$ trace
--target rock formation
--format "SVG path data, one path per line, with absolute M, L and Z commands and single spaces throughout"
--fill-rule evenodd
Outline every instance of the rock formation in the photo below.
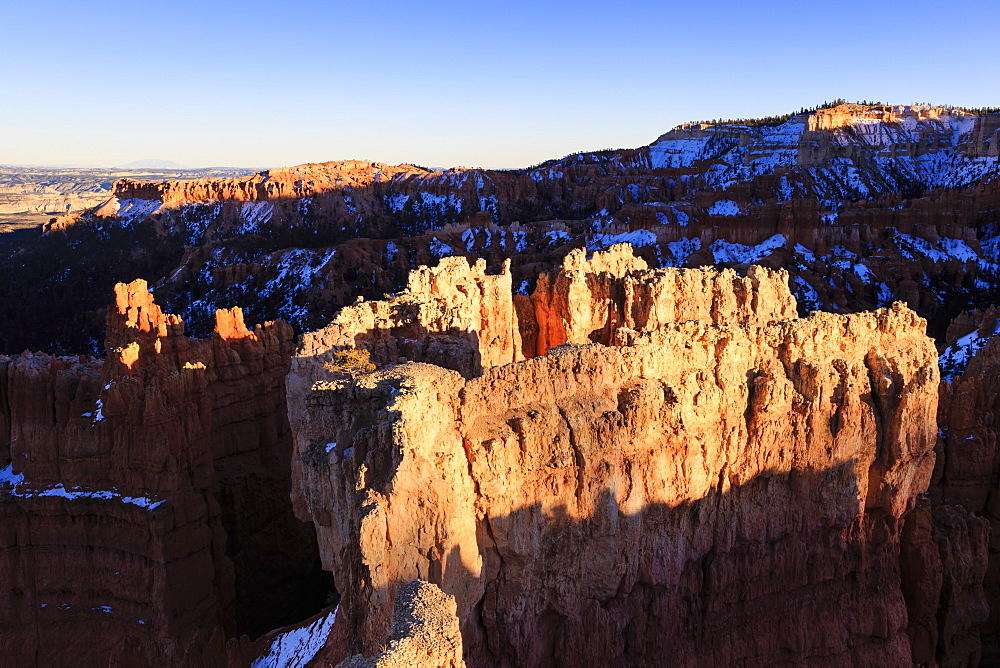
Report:
M 1000 526 L 1000 509 L 997 505 L 997 491 L 1000 486 L 1000 462 L 998 458 L 998 436 L 1000 430 L 1000 338 L 996 338 L 997 316 L 994 308 L 984 311 L 962 314 L 949 329 L 950 345 L 941 357 L 942 367 L 949 376 L 942 381 L 940 391 L 938 460 L 931 492 L 935 499 L 962 506 L 989 523 L 989 569 L 984 580 L 989 604 L 989 622 L 983 626 L 984 665 L 1000 661 L 1000 546 L 995 537 Z
M 0 214 L 35 213 L 61 214 L 98 206 L 107 200 L 112 193 L 112 184 L 119 179 L 165 179 L 224 178 L 237 176 L 239 172 L 212 169 L 190 170 L 123 168 L 57 168 L 0 166 Z
M 206 337 L 217 308 L 239 304 L 256 322 L 283 318 L 299 332 L 317 330 L 360 295 L 371 301 L 405 286 L 409 271 L 454 254 L 483 259 L 494 273 L 509 259 L 514 286 L 527 293 L 539 272 L 553 272 L 573 248 L 604 249 L 617 242 L 633 242 L 647 261 L 658 266 L 754 265 L 789 269 L 800 305 L 839 312 L 867 311 L 902 299 L 927 320 L 936 339 L 960 311 L 988 306 L 990 293 L 1000 288 L 998 156 L 1000 113 L 933 107 L 840 105 L 762 122 L 695 124 L 674 129 L 643 148 L 571 155 L 522 170 L 435 170 L 358 161 L 301 165 L 237 178 L 152 182 L 119 179 L 106 203 L 88 212 L 66 216 L 47 227 L 49 234 L 26 245 L 7 271 L 0 260 L 0 350 L 11 352 L 34 346 L 69 352 L 94 352 L 96 313 L 115 282 L 141 276 L 154 286 L 162 303 L 184 318 L 189 331 Z M 91 328 L 47 326 L 47 316 L 3 296 L 38 292 L 47 309 L 91 324 Z M 67 267 L 77 276 L 77 283 L 62 284 Z M 94 256 L 111 269 L 94 271 Z M 82 281 L 91 284 L 79 295 L 73 288 Z
M 330 360 L 332 352 L 350 348 L 363 348 L 370 351 L 374 362 L 382 366 L 408 360 L 429 362 L 457 370 L 467 377 L 479 375 L 483 368 L 505 364 L 521 358 L 521 338 L 514 310 L 509 263 L 505 264 L 499 275 L 487 275 L 485 261 L 479 260 L 471 267 L 464 257 L 442 258 L 437 267 L 422 267 L 410 273 L 407 288 L 388 301 L 361 301 L 340 311 L 326 328 L 303 335 L 302 351 L 316 351 L 312 365 L 317 368 Z M 294 394 L 302 394 L 315 379 L 305 379 L 295 375 L 293 381 L 306 383 L 302 391 L 297 387 Z M 310 354 L 303 352 L 299 359 Z
M 976 614 L 960 614 L 971 603 L 985 610 L 974 574 L 985 566 L 984 530 L 965 514 L 940 511 L 932 519 L 916 499 L 926 490 L 933 470 L 938 380 L 935 351 L 920 319 L 902 305 L 849 317 L 818 313 L 797 320 L 785 273 L 756 269 L 746 279 L 729 272 L 647 270 L 620 246 L 590 261 L 578 255 L 553 279 L 541 279 L 532 299 L 540 330 L 561 332 L 551 343 L 588 337 L 599 345 L 534 346 L 540 357 L 487 369 L 472 379 L 435 365 L 410 362 L 351 379 L 318 381 L 316 345 L 305 345 L 293 365 L 288 402 L 296 446 L 296 511 L 316 524 L 324 566 L 334 574 L 353 649 L 369 655 L 389 632 L 392 599 L 402 582 L 425 578 L 456 598 L 469 665 L 582 665 L 592 662 L 652 664 L 669 655 L 680 665 L 726 665 L 743 661 L 906 664 L 916 653 L 908 631 L 934 656 L 977 657 Z M 930 636 L 908 629 L 908 608 L 925 613 L 931 604 L 950 606 L 946 633 Z M 945 569 L 969 586 L 925 578 L 924 571 L 949 559 L 975 565 L 969 576 L 957 564 Z M 933 525 L 946 525 L 955 543 L 934 548 Z M 313 386 L 309 393 L 299 393 L 298 374 Z M 925 597 L 903 595 L 906 581 Z
M 398 662 L 379 648 L 393 632 L 393 600 L 406 582 L 423 578 L 453 598 L 469 665 L 578 664 L 595 657 L 641 665 L 670 656 L 681 665 L 751 662 L 972 664 L 1000 659 L 1000 549 L 989 536 L 997 520 L 996 294 L 1000 287 L 1000 114 L 993 110 L 844 104 L 774 119 L 688 124 L 639 149 L 576 154 L 521 170 L 435 170 L 355 161 L 277 169 L 243 177 L 152 183 L 122 178 L 101 207 L 57 219 L 37 238 L 6 242 L 0 258 L 0 353 L 42 348 L 64 356 L 25 353 L 0 358 L 0 444 L 11 451 L 0 477 L 0 563 L 13 575 L 0 600 L 3 645 L 17 662 L 243 665 L 305 641 L 295 652 L 333 666 L 353 653 Z M 335 368 L 339 352 L 363 348 L 380 369 L 368 375 Z M 318 573 L 318 558 L 344 596 L 341 608 Z M 292 362 L 292 332 L 306 332 Z M 287 319 L 250 330 L 245 323 Z
M 225 639 L 239 633 L 257 634 L 299 618 L 311 606 L 319 607 L 328 592 L 318 570 L 312 529 L 293 520 L 288 502 L 290 437 L 284 402 L 284 382 L 291 345 L 291 328 L 278 321 L 248 331 L 238 309 L 218 312 L 216 334 L 209 340 L 187 339 L 180 318 L 161 312 L 142 280 L 116 287 L 116 301 L 108 313 L 107 360 L 58 358 L 34 353 L 0 358 L 0 441 L 8 452 L 0 492 L 3 517 L 0 559 L 9 578 L 0 605 L 6 659 L 17 665 L 223 665 Z
M 429 668 L 464 668 L 465 664 L 462 658 L 462 640 L 457 617 L 455 601 L 434 585 L 426 582 L 415 581 L 400 587 L 396 595 L 390 635 L 386 643 L 375 656 L 368 658 L 358 655 L 349 658 L 338 664 L 338 668 L 408 668 L 414 666 Z

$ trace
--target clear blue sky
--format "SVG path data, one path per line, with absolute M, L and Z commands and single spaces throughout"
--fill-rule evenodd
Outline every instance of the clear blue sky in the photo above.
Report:
M 922 101 L 973 106 L 1000 105 L 1000 1 L 982 0 L 961 3 L 840 0 L 822 3 L 764 0 L 676 2 L 456 1 L 263 2 L 258 0 L 93 1 L 11 0 L 0 8 L 0 163 L 115 165 L 145 158 L 166 159 L 193 166 L 225 165 L 263 167 L 352 158 L 436 166 L 520 167 L 581 150 L 645 145 L 678 123 L 699 119 L 779 114 L 839 97 L 905 104 Z

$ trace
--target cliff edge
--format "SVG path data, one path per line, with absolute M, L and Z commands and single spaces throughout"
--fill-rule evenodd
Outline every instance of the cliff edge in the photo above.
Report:
M 912 660 L 908 610 L 921 607 L 907 586 L 942 602 L 941 583 L 919 577 L 919 566 L 942 556 L 927 547 L 934 529 L 966 539 L 968 559 L 985 567 L 982 526 L 957 509 L 951 523 L 926 521 L 905 535 L 902 528 L 919 509 L 934 468 L 938 387 L 937 355 L 923 320 L 902 305 L 848 316 L 819 313 L 798 319 L 785 272 L 754 268 L 747 277 L 707 270 L 648 270 L 628 259 L 632 251 L 617 246 L 604 255 L 575 258 L 560 275 L 540 281 L 531 299 L 537 325 L 560 334 L 536 338 L 536 358 L 490 367 L 470 378 L 437 365 L 409 362 L 345 379 L 318 380 L 316 345 L 301 348 L 289 378 L 289 414 L 295 438 L 294 499 L 299 516 L 316 524 L 324 568 L 333 572 L 354 651 L 370 654 L 389 631 L 393 598 L 401 583 L 424 578 L 455 598 L 468 665 L 586 665 L 597 656 L 608 662 L 651 666 L 669 654 L 678 665 L 725 665 L 744 661 L 903 665 Z M 978 637 L 965 622 L 930 640 L 965 661 L 978 657 Z M 298 372 L 309 382 L 309 392 L 292 391 Z M 969 587 L 968 594 L 982 603 L 982 588 Z M 483 320 L 508 320 L 510 314 L 494 312 Z

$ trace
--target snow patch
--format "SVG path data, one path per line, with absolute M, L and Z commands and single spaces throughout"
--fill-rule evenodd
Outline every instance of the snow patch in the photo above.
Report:
M 670 139 L 657 142 L 650 146 L 650 165 L 654 168 L 675 168 L 692 166 L 696 160 L 702 159 L 711 137 L 680 139 Z
M 474 247 L 476 239 L 476 234 L 472 228 L 468 228 L 462 232 L 462 239 L 465 243 L 467 252 L 471 252 Z
M 816 261 L 816 257 L 812 250 L 805 246 L 797 243 L 794 247 L 794 250 L 797 255 L 801 255 L 805 261 L 812 263 Z
M 665 244 L 671 257 L 668 259 L 661 260 L 662 266 L 668 266 L 679 267 L 683 265 L 691 254 L 701 249 L 701 239 L 696 237 L 694 238 L 682 238 L 672 242 Z
M 445 256 L 454 254 L 454 250 L 449 246 L 435 237 L 433 237 L 429 245 L 430 251 L 435 257 L 440 258 Z
M 819 294 L 804 278 L 796 276 L 794 280 L 795 287 L 794 292 L 797 301 L 803 305 L 806 311 L 814 311 L 819 309 L 820 305 L 820 301 Z
M 892 291 L 887 284 L 879 282 L 878 287 L 878 292 L 877 303 L 879 307 L 890 306 L 894 299 L 894 296 Z
M 150 200 L 130 198 L 121 199 L 115 198 L 117 206 L 115 208 L 114 214 L 119 220 L 120 227 L 127 227 L 157 211 L 162 205 L 161 200 Z
M 571 238 L 569 234 L 562 230 L 552 230 L 545 233 L 544 236 L 549 239 L 549 245 L 555 245 L 559 243 L 568 242 Z
M 69 500 L 86 499 L 114 500 L 151 510 L 161 505 L 165 501 L 149 497 L 141 496 L 129 496 L 120 494 L 117 490 L 96 490 L 79 487 L 66 487 L 62 484 L 52 485 L 40 488 L 28 488 L 24 483 L 24 474 L 13 475 L 11 463 L 4 468 L 0 470 L 0 482 L 14 487 L 10 492 L 15 496 L 23 498 L 42 497 L 61 497 Z
M 739 206 L 735 201 L 725 199 L 723 200 L 719 200 L 712 204 L 707 211 L 711 215 L 734 216 L 742 213 Z
M 463 201 L 453 195 L 437 195 L 430 193 L 424 192 L 419 194 L 423 207 L 441 210 L 449 207 L 453 207 L 460 213 L 463 208 Z
M 394 262 L 397 257 L 399 252 L 398 248 L 394 242 L 389 242 L 386 246 L 386 261 L 390 263 Z
M 589 250 L 601 250 L 619 243 L 628 243 L 635 247 L 640 247 L 652 245 L 656 243 L 656 235 L 648 230 L 638 230 L 615 235 L 595 235 L 591 241 L 587 245 Z
M 391 212 L 396 213 L 401 211 L 409 201 L 409 195 L 405 194 L 396 194 L 392 195 L 385 196 L 385 205 Z
M 272 203 L 268 201 L 258 201 L 256 202 L 244 202 L 240 209 L 236 231 L 239 234 L 254 234 L 258 233 L 262 230 L 262 226 L 272 219 L 274 208 Z
M 875 278 L 875 274 L 864 264 L 853 264 L 853 272 L 861 279 L 863 283 L 868 284 L 872 282 Z
M 13 474 L 12 463 L 0 470 L 0 484 L 11 485 L 17 485 L 23 482 L 24 478 L 23 474 Z
M 934 262 L 942 262 L 950 260 L 956 260 L 962 262 L 980 262 L 980 256 L 962 240 L 942 237 L 938 241 L 936 245 L 923 238 L 903 233 L 897 232 L 894 238 L 897 247 L 902 254 L 910 259 L 915 259 L 913 253 L 917 253 L 930 259 Z
M 301 668 L 314 658 L 325 643 L 333 626 L 339 607 L 332 612 L 316 620 L 309 625 L 279 634 L 273 640 L 266 655 L 257 659 L 251 664 L 253 668 Z
M 939 358 L 939 365 L 941 369 L 941 375 L 943 379 L 951 379 L 964 373 L 970 360 L 998 333 L 994 327 L 994 333 L 985 336 L 981 336 L 978 329 L 956 340 L 942 352 Z
M 336 254 L 336 249 L 331 249 L 324 255 L 308 249 L 292 249 L 283 254 L 278 264 L 278 275 L 273 282 L 280 284 L 285 290 L 289 289 L 296 292 L 305 290 L 311 287 L 316 276 L 319 272 Z
M 784 246 L 786 242 L 785 237 L 779 233 L 754 246 L 748 246 L 733 243 L 720 239 L 712 243 L 711 248 L 716 263 L 749 264 L 759 261 L 768 256 L 776 249 Z

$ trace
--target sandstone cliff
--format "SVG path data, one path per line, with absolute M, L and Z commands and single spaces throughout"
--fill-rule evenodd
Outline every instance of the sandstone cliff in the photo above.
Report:
M 485 369 L 473 379 L 437 366 L 412 362 L 344 380 L 318 381 L 310 393 L 288 392 L 296 448 L 295 495 L 297 513 L 316 524 L 324 567 L 334 573 L 353 649 L 369 655 L 389 632 L 392 597 L 402 583 L 420 577 L 455 597 L 469 665 L 585 665 L 594 659 L 651 666 L 669 655 L 679 665 L 725 665 L 744 661 L 903 665 L 918 655 L 911 634 L 933 656 L 962 661 L 978 657 L 977 615 L 951 615 L 948 632 L 933 636 L 908 627 L 908 612 L 935 615 L 934 605 L 984 607 L 981 589 L 958 566 L 943 570 L 969 582 L 961 591 L 921 573 L 952 558 L 984 566 L 983 531 L 964 514 L 919 521 L 917 497 L 927 489 L 934 463 L 938 374 L 935 351 L 919 318 L 902 306 L 848 317 L 819 313 L 797 320 L 785 273 L 754 270 L 749 277 L 677 270 L 646 271 L 619 248 L 590 260 L 578 255 L 551 284 L 542 279 L 532 299 L 540 330 L 612 345 L 562 345 L 535 359 Z M 316 344 L 300 350 L 288 388 L 316 379 Z M 947 528 L 954 548 L 930 549 Z
M 309 527 L 293 520 L 288 502 L 290 437 L 284 402 L 284 381 L 291 344 L 291 328 L 279 321 L 249 331 L 238 309 L 218 312 L 215 336 L 205 341 L 186 338 L 180 318 L 161 312 L 142 280 L 117 287 L 115 304 L 108 311 L 108 357 L 104 361 L 28 354 L 0 358 L 0 442 L 8 452 L 0 492 L 4 517 L 0 558 L 10 578 L 0 603 L 6 660 L 19 665 L 224 665 L 224 639 L 239 633 L 256 634 L 297 619 L 328 593 L 316 568 L 315 540 Z
M 19 659 L 42 645 L 55 666 L 75 659 L 91 627 L 98 638 L 86 659 L 212 663 L 229 637 L 229 659 L 256 656 L 251 636 L 318 611 L 329 583 L 316 583 L 308 528 L 294 523 L 287 504 L 290 467 L 297 514 L 320 527 L 323 564 L 346 594 L 342 614 L 308 618 L 330 641 L 320 659 L 335 664 L 350 650 L 371 655 L 390 632 L 393 592 L 420 576 L 456 597 L 469 663 L 577 663 L 588 651 L 641 664 L 672 648 L 681 662 L 767 661 L 977 663 L 985 600 L 1000 601 L 996 544 L 986 562 L 996 485 L 995 294 L 1000 285 L 999 114 L 947 108 L 842 105 L 764 122 L 706 123 L 682 127 L 639 149 L 577 154 L 525 170 L 434 170 L 356 161 L 297 166 L 234 179 L 154 183 L 122 179 L 103 207 L 50 224 L 47 234 L 0 257 L 0 351 L 98 352 L 107 322 L 107 360 L 24 354 L 0 360 L 0 445 L 11 445 L 0 491 L 5 522 L 0 558 L 15 576 L 0 605 L 0 620 Z M 942 343 L 936 471 L 926 499 L 935 414 L 923 322 L 898 306 L 868 314 L 795 317 L 819 307 L 842 315 L 889 305 L 904 300 Z M 331 376 L 322 365 L 343 348 L 365 348 L 382 370 L 348 383 Z M 245 328 L 242 312 L 252 323 L 284 318 L 306 335 L 292 365 L 289 327 Z M 119 288 L 109 313 L 103 307 L 115 281 L 147 278 L 167 316 L 140 287 Z M 982 640 L 985 661 L 1000 657 L 996 604 Z M 286 389 L 297 431 L 294 457 L 283 402 Z M 736 267 L 736 272 L 666 267 Z

